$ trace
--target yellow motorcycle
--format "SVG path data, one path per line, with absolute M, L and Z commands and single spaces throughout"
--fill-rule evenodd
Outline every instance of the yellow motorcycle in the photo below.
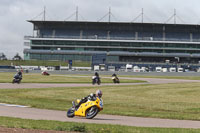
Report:
M 75 107 L 71 107 L 67 112 L 67 117 L 71 118 L 75 116 L 87 117 L 85 118 L 90 119 L 91 119 L 95 117 L 102 109 L 103 111 L 103 100 L 101 98 L 97 97 L 96 96 L 96 100 L 89 100 L 86 102 L 81 104 L 77 110 Z M 81 102 L 80 101 L 78 98 L 77 103 Z
M 115 76 L 112 77 L 113 83 L 120 83 L 119 78 Z

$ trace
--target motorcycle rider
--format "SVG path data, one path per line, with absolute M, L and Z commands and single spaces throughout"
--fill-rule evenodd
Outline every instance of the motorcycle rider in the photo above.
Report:
M 14 77 L 14 78 L 19 80 L 20 82 L 22 79 L 22 72 L 20 71 L 16 73 Z
M 72 104 L 74 108 L 75 106 L 75 109 L 78 109 L 81 104 L 87 102 L 88 100 L 93 101 L 97 100 L 96 99 L 96 97 L 101 98 L 102 96 L 102 91 L 100 90 L 96 90 L 96 91 L 95 95 L 94 93 L 92 93 L 89 95 L 81 99 L 79 103 L 77 104 L 79 105 L 75 105 L 75 103 L 73 100 Z
M 113 78 L 116 79 L 117 82 L 119 82 L 119 79 L 115 73 L 111 76 L 113 77 L 112 80 Z
M 96 83 L 99 85 L 101 82 L 99 75 L 96 71 L 93 77 L 92 75 L 92 84 L 94 85 Z

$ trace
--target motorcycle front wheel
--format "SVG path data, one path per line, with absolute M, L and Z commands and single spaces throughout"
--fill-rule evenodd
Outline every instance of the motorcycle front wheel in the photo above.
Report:
M 67 112 L 67 117 L 71 118 L 74 117 L 74 113 L 75 109 L 74 108 L 70 108 Z
M 95 80 L 93 78 L 92 82 L 93 86 L 95 84 Z
M 92 119 L 93 118 L 98 114 L 99 110 L 97 106 L 92 106 L 94 107 L 89 108 L 86 113 L 86 118 L 88 119 Z

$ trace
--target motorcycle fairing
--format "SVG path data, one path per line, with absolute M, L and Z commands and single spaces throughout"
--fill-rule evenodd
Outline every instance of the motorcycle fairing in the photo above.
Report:
M 88 101 L 85 103 L 81 104 L 79 108 L 77 108 L 79 109 L 75 111 L 75 116 L 81 116 L 85 117 L 86 115 L 86 111 L 93 106 L 96 106 L 100 109 L 98 110 L 102 110 L 103 106 L 102 102 L 101 103 L 102 105 L 100 105 L 100 102 L 101 100 L 98 98 L 97 97 L 95 101 Z

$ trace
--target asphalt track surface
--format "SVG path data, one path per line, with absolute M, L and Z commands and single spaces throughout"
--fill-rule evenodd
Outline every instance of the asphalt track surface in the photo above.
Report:
M 182 120 L 175 120 L 165 119 L 151 118 L 131 117 L 125 116 L 107 115 L 99 114 L 93 119 L 89 120 L 81 117 L 67 118 L 66 115 L 66 111 L 57 111 L 53 110 L 39 109 L 23 107 L 8 106 L 0 105 L 0 116 L 4 116 L 20 118 L 39 120 L 53 120 L 60 121 L 75 122 L 88 123 L 109 124 L 132 126 L 143 127 L 153 127 L 174 128 L 200 128 L 200 121 Z M 59 87 L 67 87 L 86 86 L 93 86 L 90 84 L 36 84 L 30 83 L 14 84 L 14 85 L 10 83 L 0 83 L 0 87 L 1 89 L 28 88 L 38 88 Z M 128 78 L 130 79 L 147 81 L 147 83 L 129 83 L 119 84 L 122 85 L 127 85 L 148 84 L 155 84 L 174 83 L 197 82 L 200 82 L 200 81 L 196 80 L 191 80 L 169 79 L 165 79 L 145 78 Z M 101 86 L 114 85 L 112 84 L 102 84 Z
M 145 127 L 155 127 L 174 128 L 200 128 L 200 121 L 178 120 L 161 119 L 151 118 L 131 117 L 126 116 L 122 116 L 106 115 L 98 114 L 95 118 L 91 119 L 86 119 L 82 117 L 67 118 L 66 115 L 66 111 L 58 111 L 41 109 L 29 108 L 10 107 L 4 106 L 0 106 L 0 114 L 1 116 L 5 116 L 21 118 L 27 119 L 42 120 L 53 120 L 67 122 L 75 122 L 88 123 L 107 124 L 113 124 L 130 126 Z

